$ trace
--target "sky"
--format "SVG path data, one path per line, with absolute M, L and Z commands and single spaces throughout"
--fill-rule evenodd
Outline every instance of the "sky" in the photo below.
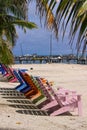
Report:
M 40 55 L 50 55 L 51 52 L 51 55 L 61 55 L 75 53 L 75 49 L 72 49 L 68 43 L 69 42 L 68 33 L 68 31 L 66 34 L 63 41 L 62 42 L 61 34 L 61 30 L 59 33 L 59 40 L 56 39 L 54 34 L 53 34 L 43 26 L 41 26 L 39 17 L 40 16 L 36 15 L 35 10 L 35 3 L 32 2 L 32 4 L 30 4 L 28 13 L 29 15 L 29 21 L 34 22 L 37 24 L 38 28 L 38 29 L 27 30 L 27 31 L 25 34 L 21 29 L 17 27 L 17 31 L 18 37 L 16 44 L 13 49 L 13 51 L 12 49 L 14 55 L 16 56 L 25 55 L 31 55 L 35 54 Z M 52 34 L 52 42 L 51 44 L 50 40 Z M 52 46 L 52 50 L 50 50 L 50 46 Z M 43 19 L 42 21 L 42 25 L 44 25 L 43 23 Z

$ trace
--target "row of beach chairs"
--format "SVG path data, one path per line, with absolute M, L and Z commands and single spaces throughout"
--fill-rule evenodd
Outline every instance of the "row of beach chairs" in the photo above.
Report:
M 37 77 L 30 75 L 26 72 L 26 69 L 15 69 L 8 67 L 3 64 L 0 64 L 0 71 L 4 77 L 7 77 L 9 82 L 19 82 L 19 84 L 13 89 L 15 90 L 14 93 L 20 92 L 23 95 L 28 99 L 32 101 L 40 110 L 44 110 L 45 111 L 51 116 L 56 116 L 62 114 L 64 114 L 68 112 L 75 112 L 76 110 L 78 111 L 78 115 L 81 116 L 82 114 L 82 108 L 81 95 L 78 95 L 76 91 L 72 91 L 67 89 L 61 88 L 63 87 L 57 88 L 59 89 L 55 91 L 53 87 L 54 86 L 51 86 L 47 79 L 37 76 Z M 11 88 L 10 89 L 11 91 Z

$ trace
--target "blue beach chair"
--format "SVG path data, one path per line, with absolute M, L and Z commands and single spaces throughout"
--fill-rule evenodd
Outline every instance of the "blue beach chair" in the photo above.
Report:
M 18 80 L 20 84 L 16 87 L 15 88 L 16 90 L 21 92 L 24 93 L 30 90 L 32 88 L 28 85 L 27 85 L 19 73 L 19 69 L 18 72 L 15 70 L 13 71 Z M 23 72 L 24 72 L 24 71 L 23 70 Z
M 4 75 L 6 71 L 5 70 L 2 64 L 0 64 L 0 72 Z
M 16 70 L 13 70 L 13 72 L 17 78 L 20 84 L 14 88 L 18 91 L 22 91 L 21 90 L 26 87 L 26 84 L 21 77 Z

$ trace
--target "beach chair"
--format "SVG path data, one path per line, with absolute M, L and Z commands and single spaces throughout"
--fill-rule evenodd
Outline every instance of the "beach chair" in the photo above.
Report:
M 27 85 L 22 78 L 18 72 L 18 70 L 13 70 L 14 75 L 15 75 L 18 80 L 20 84 L 15 87 L 15 90 L 22 92 L 24 91 L 21 91 L 27 87 Z M 30 90 L 29 86 L 28 87 Z
M 9 68 L 9 72 L 12 77 L 9 79 L 9 82 L 18 82 L 18 80 L 13 71 L 14 71 L 14 69 L 9 67 L 8 70 Z
M 41 93 L 37 87 L 36 87 L 31 78 L 27 73 L 24 73 L 20 71 L 19 72 L 20 75 L 27 85 L 28 87 L 29 85 L 31 89 L 27 92 L 23 94 L 28 98 L 31 98 L 37 95 L 38 96 L 42 95 L 41 94 Z
M 15 90 L 22 92 L 23 93 L 27 93 L 27 92 L 32 90 L 30 85 L 26 83 L 24 78 L 23 75 L 25 72 L 23 71 L 24 72 L 19 72 L 19 69 L 18 72 L 14 71 L 15 74 L 18 79 L 20 84 L 14 88 L 17 89 Z M 20 73 L 20 74 L 19 75 L 19 73 Z
M 23 79 L 32 89 L 32 91 L 30 90 L 26 93 L 25 94 L 26 97 L 32 100 L 32 102 L 36 104 L 37 102 L 37 105 L 39 101 L 40 103 L 44 101 L 45 99 L 44 100 L 45 97 L 42 91 L 39 86 L 39 84 L 37 84 L 33 76 L 29 76 L 29 74 L 22 75 L 25 74 L 20 72 L 21 75 Z M 35 92 L 34 93 L 34 91 L 35 91 Z
M 60 95 L 63 100 L 66 100 L 69 99 L 69 95 L 71 98 L 75 97 L 73 98 L 77 98 L 77 92 L 72 90 L 66 89 L 62 87 L 58 87 L 57 90 L 59 90 L 55 92 L 59 95 Z M 51 82 L 47 82 L 49 81 L 43 78 L 40 78 L 41 81 L 39 81 L 43 83 L 42 84 L 46 86 L 46 90 L 47 88 L 49 91 L 53 88 L 50 88 L 53 86 L 49 83 Z M 66 98 L 67 98 L 68 99 L 66 99 Z
M 3 70 L 4 68 L 5 73 L 2 75 L 8 77 L 8 75 L 10 79 L 10 76 L 12 76 L 10 72 L 9 71 L 9 67 L 3 64 L 2 65 Z
M 17 82 L 17 79 L 13 72 L 13 68 L 11 68 L 3 64 L 2 63 L 2 68 L 3 68 L 5 72 L 4 72 L 3 76 L 7 78 L 9 82 Z
M 78 110 L 78 114 L 79 116 L 82 115 L 82 108 L 81 95 L 76 95 L 78 94 L 74 95 L 68 95 L 68 97 L 66 94 L 61 95 L 55 92 L 52 87 L 50 87 L 50 91 L 51 93 L 54 97 L 54 98 L 51 102 L 47 104 L 43 107 L 40 109 L 45 110 L 46 110 L 50 111 L 51 109 L 51 111 L 50 115 L 52 115 L 53 116 L 62 114 L 66 112 L 70 112 L 75 111 L 76 107 Z M 60 97 L 64 96 L 64 99 Z M 67 97 L 66 99 L 66 95 Z M 55 110 L 54 108 L 55 106 Z M 53 112 L 52 110 L 53 108 Z
M 58 88 L 60 89 L 55 93 L 54 91 L 49 84 L 49 83 L 46 79 L 42 80 L 42 78 L 38 77 L 36 77 L 36 78 L 39 83 L 41 88 L 44 92 L 44 93 L 47 98 L 47 100 L 46 100 L 37 106 L 43 110 L 48 110 L 50 108 L 49 112 L 51 112 L 50 116 L 51 115 L 58 115 L 66 112 L 69 111 L 73 110 L 74 112 L 75 108 L 78 108 L 78 114 L 81 115 L 82 115 L 82 111 L 81 100 L 81 96 L 76 94 L 76 91 L 72 91 L 67 89 L 62 88 Z M 65 107 L 62 103 L 63 108 L 61 106 L 61 109 L 59 109 L 61 105 L 59 104 L 61 104 L 60 102 L 61 100 L 61 102 L 66 104 Z M 65 110 L 62 111 L 62 109 L 65 109 Z M 57 113 L 59 112 L 60 110 L 60 113 Z M 54 108 L 55 106 L 55 110 Z M 69 108 L 71 109 L 68 109 Z M 58 109 L 58 112 L 57 111 Z
M 48 89 L 49 88 L 45 88 L 48 87 L 44 85 L 40 77 L 35 77 L 35 78 L 37 81 L 41 89 L 45 96 L 46 97 L 44 101 L 39 104 L 38 105 L 39 108 L 41 108 L 48 103 L 52 101 L 53 101 L 53 97 Z
M 31 84 L 26 83 L 25 77 L 24 76 L 26 73 L 24 71 L 18 70 L 18 72 L 14 70 L 14 74 L 15 74 L 20 83 L 17 87 L 15 87 L 16 90 L 21 92 L 25 94 L 28 92 L 28 93 L 32 92 L 32 86 L 29 85 Z M 39 94 L 38 96 L 40 96 Z M 35 97 L 34 95 L 33 97 Z M 27 96 L 27 98 L 28 98 L 28 97 Z
M 46 98 L 47 99 L 43 102 L 39 104 L 38 105 L 39 108 L 41 108 L 48 103 L 54 100 L 54 98 L 50 90 L 50 84 L 47 84 L 48 81 L 45 79 L 40 77 L 36 77 L 36 79 L 38 82 L 40 86 L 40 87 L 42 90 Z M 62 94 L 62 90 L 61 92 L 57 92 L 58 95 L 61 95 L 61 97 L 64 101 L 65 99 L 64 91 Z
M 33 99 L 32 97 L 33 102 L 37 104 L 39 104 L 40 103 L 40 104 L 47 99 L 46 98 L 46 97 L 44 92 L 41 87 L 41 86 L 37 80 L 36 77 L 31 76 L 31 78 L 36 87 L 40 90 L 41 94 L 41 95 L 36 98 L 35 95 Z M 35 99 L 34 100 L 34 98 L 35 98 Z M 39 100 L 39 103 L 38 102 Z
M 1 63 L 0 66 L 0 71 L 3 76 L 5 74 L 5 70 L 2 65 Z
M 5 64 L 0 64 L 0 66 L 3 76 L 7 75 L 8 73 L 7 66 L 3 65 Z

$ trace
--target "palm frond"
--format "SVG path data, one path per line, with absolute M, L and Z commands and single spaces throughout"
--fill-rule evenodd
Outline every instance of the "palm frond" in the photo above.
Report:
M 32 22 L 28 22 L 24 20 L 16 20 L 11 23 L 14 24 L 18 26 L 25 27 L 29 29 L 37 28 L 37 25 L 36 24 Z
M 56 4 L 56 2 L 52 0 L 50 1 L 52 1 L 52 5 L 50 2 L 49 4 L 49 0 L 36 0 L 36 9 L 37 13 L 40 17 L 40 21 L 41 20 L 44 18 L 45 18 L 45 22 L 44 23 L 45 27 L 47 27 L 47 28 L 52 30 L 50 31 L 54 31 L 56 35 L 57 38 L 58 34 L 58 33 L 56 21 L 53 13 L 52 10 Z M 29 2 L 32 2 L 32 0 L 29 0 Z

